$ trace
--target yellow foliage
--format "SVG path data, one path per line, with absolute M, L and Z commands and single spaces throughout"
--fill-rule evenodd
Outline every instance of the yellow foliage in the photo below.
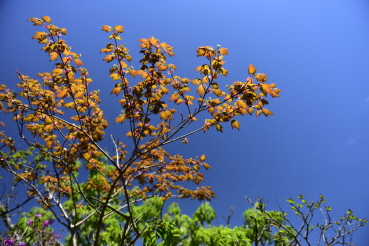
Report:
M 257 71 L 255 67 L 251 64 L 248 66 L 248 73 L 252 75 L 254 75 L 256 72 Z

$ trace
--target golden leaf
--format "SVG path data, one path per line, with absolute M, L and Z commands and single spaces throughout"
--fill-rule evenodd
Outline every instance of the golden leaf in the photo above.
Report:
M 117 95 L 121 92 L 122 88 L 120 87 L 116 87 L 112 89 L 111 94 L 116 94 Z
M 201 155 L 200 158 L 201 161 L 205 161 L 206 160 L 206 156 L 205 155 Z
M 223 132 L 223 127 L 222 126 L 218 124 L 217 126 L 216 124 L 216 130 L 222 132 Z
M 31 38 L 33 39 L 42 40 L 46 39 L 47 33 L 43 32 L 35 32 L 35 35 Z
M 261 110 L 257 110 L 256 115 L 256 117 L 260 116 L 261 112 Z
M 44 16 L 40 18 L 45 22 L 51 23 L 51 18 L 48 16 Z
M 269 84 L 261 84 L 260 89 L 264 94 L 269 94 L 273 96 L 274 97 L 272 94 L 273 94 L 273 90 L 271 88 Z
M 263 108 L 262 111 L 263 114 L 268 117 L 269 115 L 273 116 L 273 113 L 267 109 L 265 108 Z
M 67 29 L 65 28 L 60 28 L 60 30 L 64 36 L 65 35 L 67 34 Z
M 198 79 L 194 79 L 193 81 L 192 79 L 192 84 L 195 85 L 196 85 L 200 84 L 200 80 Z
M 111 27 L 107 25 L 103 25 L 101 30 L 107 32 L 111 31 L 113 29 Z
M 123 123 L 125 121 L 125 117 L 122 115 L 118 117 L 117 117 L 115 121 L 115 123 Z
M 246 109 L 247 109 L 247 106 L 245 102 L 241 100 L 238 100 L 236 103 L 236 104 L 239 108 Z
M 57 76 L 58 75 L 62 75 L 63 74 L 63 70 L 64 69 L 58 68 L 55 69 L 51 71 L 52 74 Z
M 85 152 L 83 155 L 84 158 L 86 159 L 90 159 L 91 155 L 89 153 Z
M 33 22 L 33 26 L 40 25 L 44 24 L 43 23 L 43 21 L 42 20 L 38 18 L 32 17 L 33 18 L 29 18 L 28 21 L 32 21 Z
M 255 74 L 257 70 L 256 69 L 251 63 L 248 67 L 248 73 L 251 74 Z
M 108 55 L 104 57 L 103 60 L 107 61 L 107 63 L 111 62 L 114 58 L 114 56 L 112 55 Z
M 167 68 L 167 66 L 163 65 L 159 65 L 158 70 L 161 71 L 165 71 Z
M 250 107 L 250 108 L 247 109 L 247 111 L 251 116 L 253 114 L 254 110 L 254 109 Z
M 205 92 L 204 85 L 199 85 L 196 91 L 200 96 L 204 95 Z
M 59 90 L 61 91 L 58 91 L 57 97 L 59 98 L 64 97 L 65 97 L 65 96 L 67 93 L 67 91 L 63 90 Z
M 114 30 L 115 30 L 119 33 L 123 33 L 124 32 L 123 27 L 122 25 L 116 25 L 115 27 L 114 25 Z
M 113 50 L 111 49 L 104 48 L 100 50 L 100 54 L 102 52 L 106 53 L 106 54 L 111 52 Z
M 172 94 L 169 101 L 175 101 L 179 99 L 179 94 L 175 93 L 173 94 Z
M 254 77 L 260 82 L 266 82 L 267 80 L 267 75 L 263 74 L 265 73 L 261 73 L 259 74 L 258 74 Z
M 222 68 L 220 72 L 221 75 L 226 76 L 228 75 L 229 71 L 226 69 Z
M 56 60 L 58 57 L 58 53 L 56 52 L 51 52 L 50 55 L 50 61 Z
M 54 129 L 54 125 L 50 124 L 51 125 L 47 125 L 42 129 L 46 132 L 49 132 L 53 130 Z
M 218 97 L 219 97 L 223 95 L 223 92 L 219 89 L 213 89 L 213 93 Z
M 228 55 L 229 54 L 227 48 L 220 48 L 219 50 L 220 54 L 224 55 Z
M 80 66 L 84 64 L 83 63 L 80 59 L 74 59 L 74 61 L 76 65 L 76 66 Z
M 239 130 L 240 129 L 240 125 L 238 121 L 234 120 L 232 120 L 231 123 L 231 127 L 233 128 L 237 128 Z
M 162 87 L 161 90 L 163 93 L 163 94 L 167 94 L 170 90 L 168 88 L 164 87 Z
M 111 74 L 110 73 L 110 77 L 112 77 L 113 82 L 115 80 L 119 80 L 121 78 L 119 74 L 115 73 Z
M 120 66 L 123 68 L 129 67 L 128 66 L 124 61 L 120 61 Z
M 72 71 L 68 72 L 67 76 L 69 80 L 69 81 L 73 81 L 74 79 L 74 72 L 70 72 Z

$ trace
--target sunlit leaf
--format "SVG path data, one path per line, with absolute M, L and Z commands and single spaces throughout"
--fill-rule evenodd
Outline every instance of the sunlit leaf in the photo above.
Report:
M 33 18 L 29 18 L 28 21 L 32 21 L 33 22 L 33 26 L 42 25 L 43 23 L 43 21 L 42 20 L 38 18 L 32 17 Z
M 204 95 L 205 92 L 204 85 L 199 85 L 196 91 L 200 96 Z
M 50 55 L 50 61 L 56 60 L 58 57 L 59 56 L 57 52 L 51 52 Z
M 118 31 L 116 32 L 119 33 L 123 33 L 124 32 L 123 27 L 122 25 L 116 25 L 115 27 L 114 25 L 114 30 Z
M 239 130 L 240 129 L 240 125 L 238 121 L 234 120 L 232 120 L 231 123 L 231 127 L 233 128 L 237 128 Z
M 229 54 L 227 48 L 220 48 L 219 51 L 221 55 L 228 55 Z
M 251 63 L 248 67 L 248 73 L 253 75 L 254 74 L 255 74 L 257 70 L 256 69 Z
M 103 25 L 101 30 L 107 32 L 111 31 L 113 29 L 111 27 L 107 25 Z
M 263 107 L 262 112 L 265 116 L 269 116 L 269 115 L 273 116 L 273 113 L 267 109 L 265 107 L 264 109 Z
M 51 23 L 52 20 L 51 19 L 49 16 L 44 16 L 40 18 L 45 22 Z
M 79 59 L 74 59 L 74 61 L 77 67 L 78 66 L 82 66 L 83 64 L 83 62 Z

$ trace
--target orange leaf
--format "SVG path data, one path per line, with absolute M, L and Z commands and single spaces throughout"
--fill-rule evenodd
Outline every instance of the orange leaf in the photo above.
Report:
M 200 84 L 200 80 L 198 79 L 194 79 L 193 81 L 192 79 L 192 84 L 195 85 L 196 85 Z
M 74 59 L 74 61 L 76 65 L 76 66 L 80 66 L 84 64 L 83 63 L 80 59 Z
M 262 111 L 263 114 L 268 117 L 269 115 L 273 116 L 273 113 L 267 109 L 265 108 L 263 108 Z
M 231 127 L 234 128 L 240 129 L 240 125 L 238 121 L 234 120 L 232 120 L 231 123 Z
M 114 56 L 110 55 L 108 55 L 104 57 L 103 60 L 107 61 L 107 63 L 111 62 L 114 58 Z
M 175 101 L 179 99 L 179 94 L 175 93 L 173 94 L 172 94 L 169 101 Z
M 251 116 L 253 113 L 254 109 L 250 107 L 250 108 L 247 109 L 247 111 Z
M 124 61 L 120 61 L 120 64 L 122 68 L 125 68 L 129 66 L 124 62 Z
M 224 55 L 228 55 L 229 54 L 227 48 L 220 48 L 219 53 L 220 51 L 220 54 Z
M 44 24 L 43 23 L 43 21 L 42 20 L 38 18 L 32 17 L 33 18 L 29 18 L 28 21 L 32 21 L 33 22 L 33 26 L 40 25 Z
M 269 94 L 273 96 L 274 97 L 272 94 L 273 94 L 273 90 L 271 88 L 269 84 L 261 84 L 260 89 L 264 94 Z
M 31 38 L 33 39 L 42 40 L 46 39 L 47 33 L 43 32 L 36 32 L 36 34 Z
M 257 70 L 256 69 L 251 63 L 248 67 L 248 73 L 251 74 L 255 74 Z
M 101 30 L 107 32 L 111 31 L 113 29 L 111 27 L 107 25 L 103 25 Z
M 67 29 L 65 28 L 60 28 L 60 30 L 64 36 L 65 35 L 67 34 Z
M 245 102 L 241 100 L 239 100 L 236 102 L 237 106 L 237 107 L 245 109 L 247 109 L 247 106 Z
M 115 27 L 114 25 L 114 30 L 115 30 L 119 33 L 123 33 L 124 32 L 123 27 L 122 25 L 116 25 Z
M 102 52 L 106 53 L 106 54 L 111 52 L 113 50 L 111 49 L 104 48 L 100 50 L 100 54 Z
M 116 87 L 112 89 L 111 94 L 116 94 L 117 95 L 121 92 L 122 88 L 120 87 Z
M 260 82 L 266 82 L 267 80 L 267 75 L 263 74 L 265 73 L 261 73 L 259 74 L 258 74 L 254 77 Z
M 56 60 L 58 57 L 58 53 L 56 52 L 51 52 L 50 55 L 50 61 Z
M 119 80 L 121 78 L 119 74 L 115 73 L 111 74 L 110 77 L 112 77 L 113 82 L 115 80 Z
M 201 155 L 200 158 L 201 161 L 205 161 L 206 160 L 206 156 L 205 155 Z
M 118 117 L 117 117 L 115 121 L 115 123 L 123 123 L 125 119 L 126 118 L 122 115 Z
M 59 75 L 63 74 L 63 69 L 59 68 L 57 68 L 51 71 L 51 73 L 55 75 Z
M 45 22 L 51 23 L 51 18 L 48 16 L 44 16 L 40 18 Z
M 204 85 L 199 85 L 196 92 L 201 96 L 204 95 L 205 92 Z

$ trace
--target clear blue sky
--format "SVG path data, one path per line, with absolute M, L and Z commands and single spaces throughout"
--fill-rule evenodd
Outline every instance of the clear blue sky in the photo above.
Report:
M 18 83 L 15 70 L 36 77 L 36 73 L 50 71 L 52 65 L 38 43 L 30 38 L 40 29 L 25 21 L 30 17 L 51 16 L 55 25 L 68 28 L 67 42 L 75 52 L 83 54 L 82 59 L 94 81 L 94 87 L 102 91 L 105 109 L 109 109 L 111 119 L 120 112 L 112 106 L 118 99 L 109 95 L 114 83 L 108 77 L 109 65 L 105 64 L 99 51 L 108 42 L 106 33 L 100 31 L 101 25 L 105 24 L 113 26 L 119 24 L 125 27 L 123 38 L 137 63 L 139 57 L 137 40 L 153 36 L 174 46 L 175 57 L 169 61 L 177 65 L 179 77 L 197 78 L 195 67 L 204 63 L 204 59 L 196 58 L 195 48 L 204 45 L 227 47 L 230 54 L 226 59 L 225 67 L 230 71 L 228 77 L 220 80 L 224 86 L 238 80 L 243 81 L 247 76 L 247 66 L 252 63 L 283 91 L 279 99 L 271 100 L 268 109 L 274 112 L 274 117 L 242 117 L 240 131 L 227 129 L 221 134 L 214 131 L 189 137 L 189 144 L 169 147 L 171 153 L 179 153 L 186 157 L 206 154 L 213 169 L 205 174 L 205 184 L 213 187 L 218 197 L 211 202 L 219 215 L 218 222 L 223 223 L 221 216 L 229 214 L 229 207 L 235 205 L 237 210 L 232 225 L 241 223 L 240 215 L 247 206 L 244 197 L 264 197 L 270 209 L 277 209 L 276 200 L 287 209 L 286 198 L 295 197 L 302 192 L 308 200 L 317 200 L 319 194 L 325 195 L 334 215 L 338 215 L 348 208 L 354 210 L 357 216 L 369 218 L 369 17 L 369 2 L 365 0 L 348 0 L 292 1 L 288 0 L 176 1 L 163 0 L 155 1 L 96 1 L 42 1 L 38 0 L 26 1 L 2 0 L 0 4 L 0 21 L 1 25 L 0 46 L 1 84 L 14 85 Z M 367 245 L 369 225 L 355 234 L 357 245 Z M 183 201 L 184 211 L 191 214 L 199 202 Z M 118 126 L 112 126 L 108 131 L 117 132 Z

